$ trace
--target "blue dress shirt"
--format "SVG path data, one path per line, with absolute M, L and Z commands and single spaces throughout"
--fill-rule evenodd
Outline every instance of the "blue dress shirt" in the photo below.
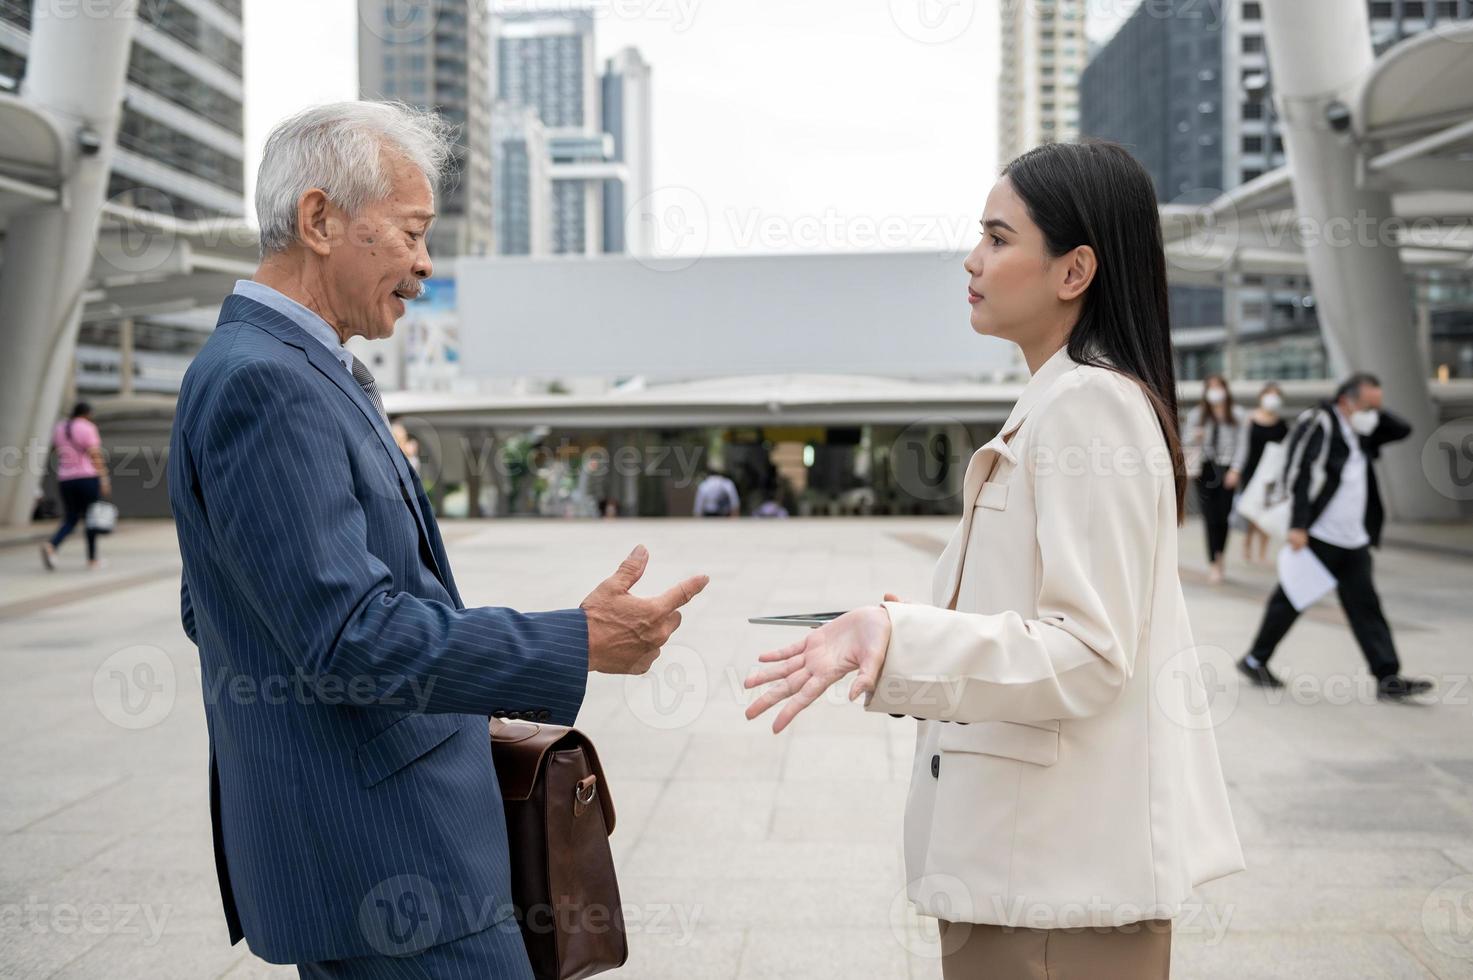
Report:
M 232 293 L 261 304 L 286 317 L 329 350 L 333 355 L 351 374 L 353 355 L 347 351 L 334 329 L 319 315 L 275 289 L 252 280 L 238 280 Z

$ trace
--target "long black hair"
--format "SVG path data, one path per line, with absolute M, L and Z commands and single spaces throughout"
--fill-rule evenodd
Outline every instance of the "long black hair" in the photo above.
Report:
M 1187 477 L 1180 439 L 1165 259 L 1157 198 L 1150 174 L 1124 147 L 1108 141 L 1092 140 L 1073 143 L 1044 143 L 1008 162 L 1001 175 L 1006 176 L 1043 234 L 1049 255 L 1058 257 L 1081 245 L 1090 245 L 1098 261 L 1095 276 L 1084 297 L 1081 315 L 1067 342 L 1068 356 L 1077 362 L 1109 368 L 1133 378 L 1143 389 L 1156 412 L 1173 464 L 1178 520 L 1184 520 Z

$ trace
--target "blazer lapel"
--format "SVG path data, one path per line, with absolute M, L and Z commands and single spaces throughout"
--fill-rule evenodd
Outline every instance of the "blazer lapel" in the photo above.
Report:
M 428 533 L 430 550 L 435 562 L 443 573 L 440 577 L 442 583 L 450 594 L 456 608 L 464 608 L 463 602 L 454 582 L 437 523 L 431 506 L 416 474 L 414 481 L 417 492 L 417 505 Z
M 1050 357 L 1028 381 L 999 433 L 974 453 L 964 476 L 962 496 L 962 518 L 959 526 L 938 562 L 933 582 L 933 601 L 938 607 L 951 608 L 957 598 L 967 545 L 971 532 L 977 498 L 998 457 L 1016 465 L 1017 458 L 1008 441 L 1009 437 L 1020 428 L 1029 413 L 1056 380 L 1078 365 L 1068 356 L 1067 345 Z
M 301 350 L 314 368 L 345 395 L 354 404 L 373 430 L 396 475 L 402 499 L 415 519 L 420 534 L 421 552 L 426 564 L 448 591 L 453 591 L 434 548 L 430 532 L 417 501 L 422 494 L 402 451 L 394 441 L 392 434 L 360 386 L 326 348 L 285 317 L 265 306 L 245 297 L 232 295 L 222 306 L 220 322 L 240 321 L 249 323 L 271 334 L 283 343 Z
M 1016 464 L 1016 457 L 1004 438 L 1009 430 L 1004 430 L 976 451 L 969 462 L 964 478 L 962 496 L 962 520 L 938 563 L 933 583 L 934 605 L 949 609 L 955 600 L 959 586 L 967 542 L 970 536 L 977 498 L 998 457 Z

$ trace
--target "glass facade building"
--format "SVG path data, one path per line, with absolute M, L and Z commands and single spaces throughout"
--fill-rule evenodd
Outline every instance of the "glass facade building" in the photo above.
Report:
M 1288 163 L 1276 112 L 1263 23 L 1263 4 L 1257 0 L 1156 0 L 1142 5 L 1091 58 L 1080 83 L 1081 135 L 1115 139 L 1132 148 L 1152 174 L 1161 201 L 1198 205 Z M 1172 289 L 1173 326 L 1178 327 L 1179 369 L 1188 379 L 1227 368 L 1228 321 L 1233 321 L 1237 347 L 1236 374 L 1254 378 L 1321 378 L 1332 370 L 1321 338 L 1314 297 L 1305 276 L 1246 276 L 1231 290 L 1179 287 Z M 1367 4 L 1376 52 L 1440 23 L 1473 17 L 1471 0 L 1379 0 Z
M 126 76 L 122 109 L 107 193 L 110 203 L 191 220 L 244 215 L 243 37 L 240 0 L 170 0 L 166 3 L 139 3 Z M 214 313 L 121 318 L 88 312 L 80 325 L 73 387 L 80 396 L 170 394 L 176 391 L 183 371 L 214 325 Z M 0 89 L 23 90 L 33 22 L 31 0 L 0 0 Z
M 493 252 L 491 109 L 489 88 L 490 56 L 485 5 L 475 0 L 439 0 L 432 4 L 405 4 L 391 0 L 359 0 L 359 82 L 361 98 L 388 99 L 431 110 L 456 127 L 457 137 L 451 171 L 438 191 L 436 223 L 430 237 L 431 254 L 436 256 L 485 255 Z
M 244 175 L 241 4 L 219 0 L 173 0 L 169 3 L 141 3 L 136 6 L 138 19 L 128 65 L 123 110 L 108 197 L 121 204 L 165 212 L 184 219 L 244 214 Z M 30 0 L 0 0 L 0 84 L 22 87 L 32 19 Z
M 626 252 L 624 208 L 646 192 L 649 158 L 649 104 L 648 67 L 632 48 L 611 59 L 603 76 L 595 71 L 594 13 L 584 10 L 519 11 L 498 15 L 493 22 L 496 58 L 495 118 L 504 131 L 492 134 L 498 151 L 516 171 L 497 184 L 506 193 L 495 202 L 497 223 L 520 223 L 497 233 L 498 244 L 514 250 L 502 254 L 584 254 Z M 527 117 L 517 113 L 531 113 L 545 138 L 546 168 L 517 164 L 529 151 Z M 545 232 L 533 224 L 532 200 L 547 202 L 549 224 Z

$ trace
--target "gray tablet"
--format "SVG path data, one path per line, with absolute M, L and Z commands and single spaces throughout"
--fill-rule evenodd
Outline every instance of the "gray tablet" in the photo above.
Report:
M 846 611 L 754 617 L 748 620 L 751 624 L 768 625 L 803 626 L 815 629 L 845 614 Z

